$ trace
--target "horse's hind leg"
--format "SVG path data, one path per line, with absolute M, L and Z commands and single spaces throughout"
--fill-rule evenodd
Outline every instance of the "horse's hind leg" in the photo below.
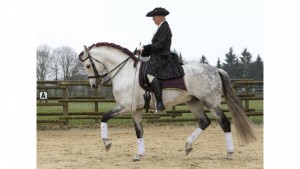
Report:
M 205 102 L 203 102 L 212 112 L 215 115 L 216 119 L 221 127 L 225 134 L 225 138 L 227 147 L 227 159 L 232 159 L 232 155 L 234 152 L 233 138 L 232 135 L 231 130 L 231 126 L 230 122 L 223 112 L 221 108 L 219 107 L 213 107 L 208 104 Z
M 197 119 L 199 126 L 187 139 L 185 148 L 186 154 L 187 155 L 193 150 L 192 145 L 196 138 L 209 126 L 211 122 L 209 118 L 207 116 L 204 111 L 203 103 L 196 98 L 194 98 L 186 103 L 187 107 L 188 106 L 192 113 Z

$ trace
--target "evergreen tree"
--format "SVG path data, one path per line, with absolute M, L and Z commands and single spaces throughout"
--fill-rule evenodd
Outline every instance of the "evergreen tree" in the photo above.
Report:
M 235 79 L 239 78 L 239 72 L 237 71 L 239 71 L 238 67 L 239 69 L 239 64 L 238 59 L 234 53 L 233 54 L 233 49 L 232 47 L 228 50 L 230 51 L 226 54 L 225 55 L 225 63 L 222 63 L 222 69 L 226 71 L 231 79 Z
M 171 52 L 176 54 L 179 55 L 176 49 L 174 48 Z
M 180 51 L 179 54 L 175 48 L 171 51 L 171 52 L 176 54 L 178 57 L 178 61 L 180 64 L 184 64 L 184 60 Z
M 250 75 L 250 71 L 252 64 L 251 66 L 252 62 L 252 56 L 251 54 L 247 49 L 246 47 L 242 53 L 241 52 L 242 57 L 238 57 L 240 58 L 240 62 L 239 67 L 241 74 L 241 78 L 251 78 Z
M 210 64 L 209 63 L 207 59 L 203 54 L 200 59 L 200 63 L 206 64 Z
M 219 57 L 217 63 L 216 67 L 220 69 L 221 68 L 221 64 L 220 59 Z
M 179 56 L 179 63 L 184 64 L 184 60 L 180 51 Z
M 259 54 L 256 59 L 252 64 L 251 69 L 251 77 L 255 80 L 259 80 L 263 81 L 263 62 Z

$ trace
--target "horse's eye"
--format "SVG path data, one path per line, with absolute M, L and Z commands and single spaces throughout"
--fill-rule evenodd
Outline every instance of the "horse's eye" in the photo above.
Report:
M 90 65 L 87 65 L 86 68 L 89 69 L 90 67 Z

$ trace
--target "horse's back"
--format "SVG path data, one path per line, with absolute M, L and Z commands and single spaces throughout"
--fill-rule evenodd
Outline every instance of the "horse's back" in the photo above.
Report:
M 189 94 L 194 96 L 201 100 L 205 100 L 211 104 L 218 106 L 221 102 L 222 90 L 222 81 L 217 68 L 207 64 L 195 63 L 184 64 L 183 66 L 185 74 L 184 78 L 187 90 Z

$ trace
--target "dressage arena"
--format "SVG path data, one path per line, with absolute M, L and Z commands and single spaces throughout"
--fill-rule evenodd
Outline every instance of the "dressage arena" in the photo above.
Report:
M 113 144 L 109 152 L 105 151 L 100 135 L 100 130 L 98 126 L 87 128 L 75 128 L 63 130 L 37 130 L 37 169 L 113 169 L 117 168 L 128 169 L 136 169 L 140 168 L 147 169 L 172 168 L 185 169 L 196 168 L 215 169 L 219 168 L 226 169 L 239 169 L 243 168 L 252 169 L 259 169 L 263 168 L 263 125 L 257 125 L 255 130 L 258 140 L 250 145 L 242 145 L 238 140 L 233 129 L 235 147 L 234 160 L 226 160 L 226 146 L 224 133 L 217 123 L 212 123 L 197 140 L 193 144 L 193 151 L 186 157 L 184 149 L 186 138 L 198 126 L 195 124 L 144 124 L 144 136 L 146 149 L 146 153 L 139 162 L 132 162 L 133 157 L 137 151 L 137 141 L 135 131 L 133 126 L 109 126 L 109 134 Z

